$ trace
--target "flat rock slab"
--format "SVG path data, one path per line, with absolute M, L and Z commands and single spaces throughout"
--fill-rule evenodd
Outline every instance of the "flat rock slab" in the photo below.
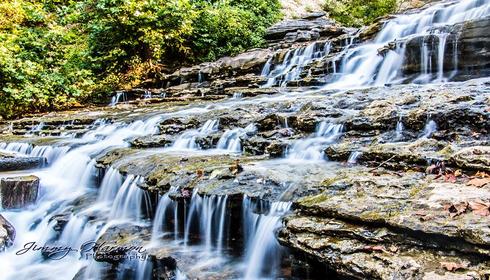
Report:
M 298 205 L 301 212 L 313 215 L 341 219 L 363 224 L 376 225 L 382 225 L 415 235 L 422 233 L 435 239 L 439 238 L 473 247 L 472 251 L 476 253 L 490 245 L 490 239 L 489 216 L 484 214 L 478 206 L 484 207 L 490 199 L 490 189 L 486 186 L 479 188 L 469 184 L 466 178 L 448 179 L 434 175 L 428 175 L 418 172 L 397 173 L 379 169 L 374 171 L 370 170 L 352 172 L 344 171 L 331 178 L 327 178 L 324 182 L 326 189 L 322 194 L 302 199 Z
M 0 171 L 7 171 L 24 170 L 37 168 L 42 167 L 45 161 L 45 159 L 41 157 L 0 157 Z
M 1 179 L 0 184 L 0 193 L 1 205 L 3 209 L 15 209 L 24 207 L 35 202 L 38 196 L 39 184 L 39 178 L 35 176 L 24 176 L 20 177 L 13 177 Z

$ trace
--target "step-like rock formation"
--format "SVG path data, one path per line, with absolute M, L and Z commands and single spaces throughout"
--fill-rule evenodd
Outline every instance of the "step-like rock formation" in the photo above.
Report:
M 39 190 L 39 178 L 35 176 L 23 176 L 21 177 L 14 177 L 4 178 L 0 180 L 0 195 L 1 205 L 3 209 L 11 209 L 22 208 L 36 202 Z

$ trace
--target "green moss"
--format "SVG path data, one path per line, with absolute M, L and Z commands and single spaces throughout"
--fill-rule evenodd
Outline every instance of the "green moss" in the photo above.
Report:
M 358 216 L 362 219 L 368 221 L 382 221 L 384 217 L 381 213 L 374 211 L 367 211 L 362 213 Z
M 298 200 L 298 203 L 303 206 L 309 207 L 320 204 L 321 203 L 327 200 L 330 197 L 325 193 L 320 193 L 322 194 L 317 194 L 319 195 L 305 197 Z
M 453 155 L 455 151 L 454 150 L 452 146 L 452 145 L 449 144 L 442 149 L 437 152 L 437 154 L 441 155 L 447 158 L 448 158 Z

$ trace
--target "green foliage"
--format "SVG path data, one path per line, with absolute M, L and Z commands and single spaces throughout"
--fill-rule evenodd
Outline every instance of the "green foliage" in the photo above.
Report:
M 265 29 L 279 18 L 279 0 L 80 0 L 0 0 L 0 116 L 10 118 L 27 111 L 33 112 L 66 108 L 85 101 L 103 97 L 118 88 L 135 86 L 145 79 L 153 76 L 164 68 L 172 68 L 180 65 L 216 59 L 221 56 L 235 54 L 246 49 L 262 45 Z
M 354 26 L 358 27 L 372 23 L 377 18 L 395 12 L 397 5 L 397 0 L 326 0 L 324 7 L 325 11 L 329 13 L 330 17 L 343 24 L 349 26 Z

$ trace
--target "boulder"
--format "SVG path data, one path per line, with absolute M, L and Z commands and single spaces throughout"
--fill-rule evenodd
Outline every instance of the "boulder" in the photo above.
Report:
M 39 183 L 39 178 L 35 176 L 23 176 L 21 177 L 13 177 L 1 179 L 0 184 L 0 193 L 1 205 L 3 209 L 12 209 L 21 208 L 33 203 L 35 203 L 38 195 Z
M 15 234 L 15 229 L 1 214 L 0 217 L 0 252 L 4 251 L 6 247 L 7 247 L 11 246 L 15 238 L 16 232 Z

